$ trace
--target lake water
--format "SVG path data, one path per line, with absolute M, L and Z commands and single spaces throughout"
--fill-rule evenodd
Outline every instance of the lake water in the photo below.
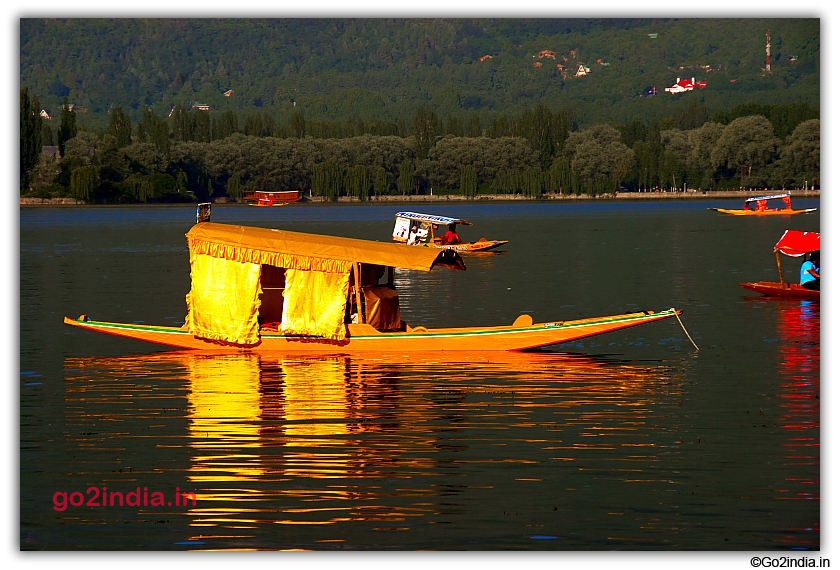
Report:
M 779 279 L 772 247 L 786 229 L 819 231 L 820 215 L 765 218 L 726 217 L 706 208 L 741 206 L 732 200 L 704 201 L 361 205 L 292 205 L 281 208 L 214 206 L 213 221 L 389 241 L 396 211 L 412 210 L 466 218 L 475 224 L 459 230 L 463 239 L 510 239 L 501 252 L 466 257 L 467 271 L 397 272 L 404 321 L 429 327 L 509 324 L 522 313 L 542 322 L 678 307 L 696 350 L 675 318 L 525 354 L 394 354 L 320 357 L 192 354 L 68 326 L 61 319 L 87 313 L 93 320 L 170 325 L 183 324 L 190 281 L 186 234 L 195 219 L 194 206 L 21 208 L 20 217 L 20 547 L 25 550 L 217 550 L 272 549 L 356 550 L 771 551 L 779 553 L 820 549 L 820 303 L 765 299 L 740 288 L 738 282 Z M 797 281 L 799 261 L 784 258 L 786 280 Z M 796 207 L 819 207 L 819 201 L 799 199 Z

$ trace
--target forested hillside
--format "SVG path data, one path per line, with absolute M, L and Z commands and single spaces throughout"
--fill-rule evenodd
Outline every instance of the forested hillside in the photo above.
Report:
M 674 115 L 689 101 L 703 104 L 711 114 L 724 112 L 741 103 L 780 104 L 807 102 L 819 107 L 819 19 L 777 19 L 258 19 L 22 19 L 20 31 L 20 83 L 38 96 L 42 107 L 57 117 L 65 97 L 76 108 L 80 127 L 105 128 L 109 110 L 120 106 L 136 124 L 148 106 L 165 117 L 175 105 L 209 104 L 210 113 L 263 111 L 280 125 L 299 112 L 307 121 L 359 121 L 410 125 L 418 106 L 465 123 L 476 122 L 484 129 L 501 114 L 517 114 L 540 103 L 554 110 L 572 108 L 580 128 L 640 120 L 648 123 Z M 708 82 L 706 88 L 674 96 L 663 90 L 679 78 Z M 771 72 L 765 72 L 767 30 L 771 33 Z M 640 97 L 650 86 L 659 89 L 655 97 Z M 591 72 L 576 78 L 581 65 Z
M 820 185 L 819 21 L 814 19 L 430 20 L 32 20 L 21 20 L 21 196 L 66 197 L 108 203 L 237 198 L 252 190 L 297 190 L 325 197 L 439 193 L 518 193 L 538 198 L 546 193 L 599 195 L 621 189 L 774 187 Z M 695 88 L 678 94 L 665 91 L 680 77 Z M 765 52 L 768 29 L 771 35 L 769 72 Z

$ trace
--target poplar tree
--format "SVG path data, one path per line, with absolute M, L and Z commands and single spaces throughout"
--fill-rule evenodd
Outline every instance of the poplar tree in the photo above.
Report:
M 132 126 L 131 121 L 127 114 L 123 111 L 122 107 L 118 106 L 112 110 L 109 125 L 108 132 L 116 137 L 117 144 L 117 148 L 122 148 L 131 144 L 131 138 Z
M 426 159 L 430 150 L 435 143 L 437 137 L 440 133 L 440 129 L 438 117 L 433 111 L 425 109 L 422 105 L 415 113 L 414 124 L 414 134 L 417 156 L 421 159 Z
M 39 104 L 38 97 L 34 96 L 30 102 L 28 88 L 23 88 L 20 93 L 20 193 L 26 192 L 31 182 L 31 172 L 39 163 L 41 151 L 42 120 L 38 110 Z
M 64 156 L 65 144 L 66 142 L 76 136 L 77 132 L 76 121 L 76 115 L 75 111 L 71 110 L 69 106 L 67 97 L 64 97 L 64 102 L 60 117 L 60 126 L 58 130 L 58 140 L 59 152 L 62 157 Z

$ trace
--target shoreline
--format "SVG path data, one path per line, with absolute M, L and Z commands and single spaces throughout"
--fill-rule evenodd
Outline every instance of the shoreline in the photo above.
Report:
M 521 194 L 484 194 L 469 198 L 462 195 L 404 195 L 372 196 L 365 202 L 372 203 L 437 202 L 448 202 L 452 201 L 467 202 L 533 201 L 594 200 L 640 200 L 663 199 L 704 199 L 737 198 L 744 200 L 748 198 L 789 192 L 792 197 L 820 197 L 820 190 L 808 190 L 799 189 L 795 190 L 729 191 L 642 192 L 623 192 L 593 196 L 589 195 L 571 195 L 551 193 L 544 194 L 539 198 L 527 197 Z M 20 206 L 40 206 L 109 205 L 107 204 L 91 204 L 71 198 L 20 198 Z M 328 203 L 332 201 L 322 197 L 305 197 L 301 202 L 316 203 Z M 341 196 L 335 203 L 364 203 L 356 197 Z M 225 197 L 212 200 L 215 204 L 237 204 Z M 125 206 L 150 204 L 119 204 Z

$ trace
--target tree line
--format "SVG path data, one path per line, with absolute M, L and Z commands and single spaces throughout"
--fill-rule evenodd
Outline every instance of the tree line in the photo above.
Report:
M 75 111 L 65 101 L 57 127 L 48 126 L 38 113 L 37 97 L 21 89 L 21 195 L 43 197 L 71 196 L 83 201 L 105 203 L 164 202 L 228 198 L 241 201 L 248 191 L 296 190 L 330 199 L 351 195 L 365 201 L 369 196 L 424 194 L 522 194 L 536 198 L 551 193 L 598 195 L 622 189 L 643 190 L 691 187 L 710 190 L 749 186 L 779 188 L 819 184 L 819 112 L 807 105 L 743 106 L 711 118 L 703 105 L 686 105 L 677 115 L 648 124 L 640 121 L 579 129 L 573 107 L 553 111 L 540 104 L 514 115 L 501 114 L 488 125 L 473 117 L 441 116 L 425 107 L 416 108 L 413 123 L 364 122 L 356 116 L 345 122 L 307 121 L 301 112 L 282 122 L 267 113 L 254 112 L 242 117 L 231 111 L 217 113 L 176 106 L 166 118 L 147 107 L 135 125 L 119 106 L 111 111 L 107 128 L 99 132 L 78 128 Z

